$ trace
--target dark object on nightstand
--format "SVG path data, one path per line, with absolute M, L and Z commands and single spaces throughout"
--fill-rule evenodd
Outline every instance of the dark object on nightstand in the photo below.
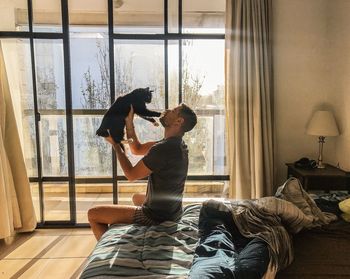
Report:
M 315 160 L 311 160 L 308 158 L 304 157 L 298 160 L 299 161 L 294 162 L 294 166 L 298 168 L 305 169 L 312 169 L 317 168 L 317 162 Z
M 317 168 L 311 169 L 304 169 L 298 168 L 292 163 L 287 163 L 288 171 L 287 178 L 293 177 L 298 178 L 306 191 L 311 190 L 322 190 L 327 192 L 335 190 L 343 190 L 350 191 L 350 173 L 347 172 L 333 166 L 326 164 L 326 168 L 322 169 Z

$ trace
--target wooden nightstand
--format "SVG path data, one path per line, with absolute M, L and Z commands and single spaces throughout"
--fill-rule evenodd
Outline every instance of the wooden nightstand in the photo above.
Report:
M 322 190 L 328 192 L 332 190 L 346 190 L 350 193 L 350 173 L 347 172 L 333 166 L 326 164 L 326 169 L 314 169 L 308 170 L 294 167 L 295 164 L 287 163 L 288 171 L 287 177 L 295 177 L 299 179 L 303 186 L 306 191 L 311 190 Z

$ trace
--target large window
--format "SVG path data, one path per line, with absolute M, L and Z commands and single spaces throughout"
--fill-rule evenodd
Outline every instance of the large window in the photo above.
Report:
M 194 130 L 184 136 L 190 151 L 190 166 L 184 199 L 186 203 L 209 197 L 221 197 L 228 179 L 226 163 L 224 88 L 224 36 L 225 0 L 214 1 L 204 0 L 151 0 L 147 1 L 127 0 L 15 0 L 2 3 L 1 12 L 0 37 L 14 102 L 18 124 L 37 214 L 41 225 L 60 224 L 71 225 L 87 222 L 86 211 L 93 205 L 107 203 L 130 204 L 132 193 L 145 191 L 146 181 L 127 182 L 110 146 L 101 138 L 95 135 L 104 113 L 117 97 L 139 87 L 149 87 L 154 91 L 153 100 L 149 107 L 160 112 L 184 102 L 191 106 L 198 114 L 198 123 Z M 158 128 L 139 118 L 135 118 L 136 130 L 141 141 L 162 139 L 163 128 Z M 131 155 L 127 148 L 132 163 L 136 163 L 141 157 Z

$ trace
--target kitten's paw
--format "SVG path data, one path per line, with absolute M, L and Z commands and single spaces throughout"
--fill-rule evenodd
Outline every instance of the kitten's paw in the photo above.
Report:
M 126 140 L 122 140 L 121 143 L 124 144 L 129 144 L 133 143 L 133 139 L 131 138 L 130 138 Z
M 159 124 L 158 122 L 154 122 L 153 124 L 156 128 L 157 126 L 158 128 Z

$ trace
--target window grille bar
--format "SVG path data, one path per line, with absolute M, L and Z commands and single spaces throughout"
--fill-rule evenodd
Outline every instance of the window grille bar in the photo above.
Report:
M 114 22 L 113 15 L 114 17 L 113 10 L 113 0 L 108 0 L 108 29 L 109 37 L 108 35 L 109 45 L 109 55 L 110 77 L 110 91 L 111 103 L 112 105 L 115 99 L 115 79 L 114 56 L 114 43 L 113 34 Z M 118 204 L 118 194 L 117 165 L 118 163 L 116 159 L 116 155 L 114 150 L 112 147 L 112 164 L 113 182 L 112 180 L 113 186 L 113 202 L 114 204 Z M 118 70 L 120 69 L 115 69 Z
M 35 115 L 34 119 L 35 125 L 36 145 L 37 167 L 38 181 L 37 179 L 39 194 L 39 200 L 40 214 L 39 218 L 40 220 L 39 224 L 44 222 L 44 197 L 43 192 L 42 169 L 41 149 L 40 134 L 40 127 L 39 123 L 40 119 L 38 116 L 39 115 L 37 90 L 36 81 L 36 67 L 34 47 L 34 39 L 32 35 L 33 31 L 33 17 L 32 0 L 27 0 L 28 10 L 29 35 L 30 44 L 30 48 L 32 77 L 33 95 L 34 111 Z
M 69 19 L 68 4 L 68 0 L 61 0 L 62 18 L 63 42 L 64 68 L 65 91 L 66 111 L 67 138 L 68 173 L 69 177 L 69 190 L 70 212 L 70 218 L 71 222 L 76 223 L 76 204 L 75 181 L 74 151 L 73 126 L 72 97 L 71 80 L 71 71 L 70 50 L 69 27 Z

